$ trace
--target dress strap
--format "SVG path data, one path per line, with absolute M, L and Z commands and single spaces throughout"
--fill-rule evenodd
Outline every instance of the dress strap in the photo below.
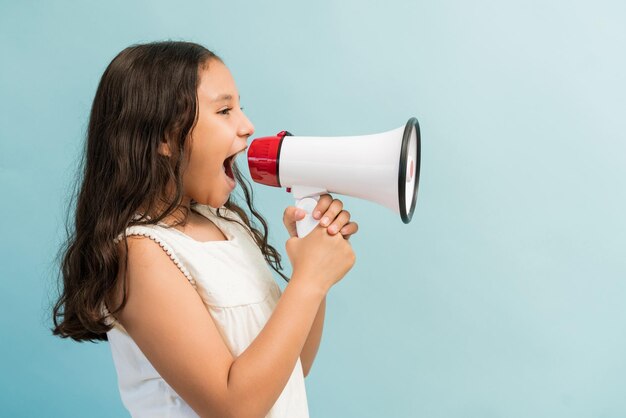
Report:
M 126 228 L 125 233 L 121 233 L 113 240 L 116 244 L 122 241 L 124 234 L 126 237 L 131 236 L 143 236 L 148 238 L 157 243 L 170 258 L 187 279 L 193 287 L 197 290 L 196 282 L 185 266 L 184 266 L 175 252 L 164 240 L 160 238 L 158 233 L 152 228 L 145 226 L 135 225 Z M 101 310 L 106 325 L 123 327 L 112 315 L 108 309 L 105 303 L 102 303 Z
M 143 236 L 152 240 L 158 244 L 171 259 L 187 279 L 194 288 L 196 288 L 196 282 L 188 270 L 182 263 L 174 250 L 163 240 L 158 236 L 159 234 L 149 227 L 139 225 L 135 225 L 127 228 L 125 232 L 125 236 Z M 118 244 L 122 239 L 122 234 L 119 234 L 117 238 L 114 241 Z

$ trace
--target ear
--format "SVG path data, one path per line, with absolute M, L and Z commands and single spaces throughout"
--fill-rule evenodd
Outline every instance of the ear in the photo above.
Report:
M 169 157 L 171 156 L 171 151 L 169 145 L 167 141 L 161 141 L 158 148 L 158 152 L 159 154 L 164 156 Z

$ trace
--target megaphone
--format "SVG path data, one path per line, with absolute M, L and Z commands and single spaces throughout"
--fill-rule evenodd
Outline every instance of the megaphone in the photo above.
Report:
M 311 216 L 321 193 L 335 193 L 365 199 L 387 207 L 399 215 L 404 223 L 409 223 L 415 208 L 419 182 L 421 146 L 419 125 L 416 118 L 412 116 L 404 126 L 383 133 L 357 136 L 331 137 L 317 137 L 295 136 L 284 130 L 276 135 L 254 139 L 248 147 L 248 163 L 252 179 L 257 183 L 277 187 L 286 187 L 296 200 L 295 206 L 304 209 L 307 214 L 303 220 L 296 222 L 298 237 L 304 237 L 320 222 Z

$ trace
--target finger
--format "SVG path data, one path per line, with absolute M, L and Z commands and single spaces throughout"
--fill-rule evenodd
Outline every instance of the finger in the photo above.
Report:
M 325 227 L 329 226 L 335 219 L 342 210 L 343 209 L 343 205 L 342 201 L 338 199 L 334 199 L 328 208 L 324 213 L 321 219 L 320 224 Z
M 333 200 L 332 195 L 328 194 L 321 195 L 315 208 L 313 211 L 313 218 L 317 220 L 321 218 L 323 213 L 327 211 Z
M 348 211 L 342 210 L 327 228 L 329 234 L 334 235 L 347 224 L 349 223 L 350 218 L 350 214 Z
M 305 211 L 294 206 L 290 206 L 285 209 L 283 216 L 283 222 L 288 232 L 291 237 L 297 236 L 296 221 L 302 220 L 306 215 Z
M 354 234 L 358 231 L 358 224 L 355 222 L 350 222 L 344 226 L 340 231 L 340 232 L 345 239 L 348 239 Z
M 303 209 L 298 208 L 295 206 L 290 206 L 285 209 L 283 217 L 283 221 L 285 224 L 301 220 L 305 217 L 306 213 Z

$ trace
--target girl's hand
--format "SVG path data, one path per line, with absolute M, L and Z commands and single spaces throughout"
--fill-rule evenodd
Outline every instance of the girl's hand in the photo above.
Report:
M 340 233 L 346 239 L 358 231 L 358 224 L 355 222 L 350 222 L 350 213 L 343 209 L 343 204 L 339 199 L 334 199 L 328 194 L 323 194 L 320 198 L 313 212 L 313 218 L 320 221 L 320 226 L 327 227 L 328 235 L 333 235 Z M 296 226 L 296 221 L 302 220 L 306 215 L 304 211 L 293 206 L 288 206 L 284 212 L 283 221 L 291 237 L 297 237 Z

